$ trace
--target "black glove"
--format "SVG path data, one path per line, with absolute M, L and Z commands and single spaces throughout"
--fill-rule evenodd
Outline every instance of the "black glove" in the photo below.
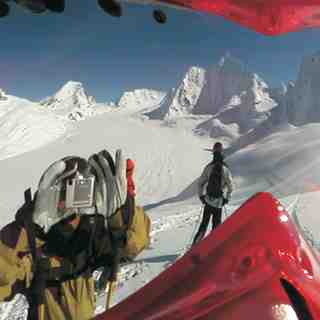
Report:
M 206 205 L 205 196 L 203 195 L 199 197 L 199 198 L 203 205 Z
M 24 194 L 25 200 L 24 204 L 19 208 L 16 214 L 15 219 L 18 224 L 22 226 L 24 226 L 26 220 L 28 220 L 31 224 L 32 218 L 32 213 L 33 215 L 35 201 L 34 201 L 36 194 L 32 200 L 31 190 L 30 188 L 26 190 L 25 190 Z
M 222 206 L 223 204 L 223 206 L 227 204 L 228 204 L 229 200 L 227 198 L 223 198 Z

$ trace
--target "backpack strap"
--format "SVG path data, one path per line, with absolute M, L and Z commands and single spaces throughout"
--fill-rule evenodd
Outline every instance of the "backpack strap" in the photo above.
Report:
M 131 226 L 133 221 L 133 217 L 135 213 L 135 200 L 134 196 L 133 196 L 128 193 L 127 192 L 127 196 L 126 201 L 122 207 L 121 210 L 122 218 L 126 233 Z

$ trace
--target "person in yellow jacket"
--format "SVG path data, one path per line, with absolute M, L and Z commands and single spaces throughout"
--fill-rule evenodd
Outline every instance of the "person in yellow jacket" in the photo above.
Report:
M 37 320 L 86 320 L 94 317 L 95 303 L 94 281 L 92 275 L 92 271 L 102 266 L 107 270 L 108 280 L 112 280 L 116 273 L 121 249 L 125 246 L 125 240 L 120 237 L 114 237 L 108 226 L 108 221 L 114 217 L 124 204 L 127 194 L 126 163 L 119 149 L 116 153 L 115 163 L 110 154 L 105 150 L 92 156 L 87 160 L 77 157 L 67 157 L 54 163 L 45 171 L 40 180 L 37 192 L 32 200 L 30 192 L 25 193 L 26 202 L 18 211 L 14 221 L 3 228 L 0 233 L 0 301 L 6 301 L 10 299 L 17 293 L 22 293 L 26 295 L 29 304 L 28 319 Z

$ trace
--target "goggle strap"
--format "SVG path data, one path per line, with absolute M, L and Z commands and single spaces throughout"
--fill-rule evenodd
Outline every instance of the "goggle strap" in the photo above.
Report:
M 75 162 L 75 167 L 70 170 L 66 172 L 56 179 L 55 185 L 56 184 L 58 184 L 66 178 L 76 173 L 78 169 L 78 164 L 79 163 Z

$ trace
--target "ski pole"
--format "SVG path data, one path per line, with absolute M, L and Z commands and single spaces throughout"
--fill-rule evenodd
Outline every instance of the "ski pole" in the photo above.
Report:
M 223 207 L 223 217 L 222 221 L 225 221 L 227 218 L 227 209 L 225 205 Z
M 201 215 L 202 215 L 204 209 L 204 205 L 201 205 L 200 210 L 197 216 L 197 220 L 195 224 L 192 232 L 191 237 L 188 242 L 186 247 L 187 249 L 187 250 L 192 246 L 192 242 L 195 235 L 198 229 L 198 227 L 200 223 L 201 219 Z

